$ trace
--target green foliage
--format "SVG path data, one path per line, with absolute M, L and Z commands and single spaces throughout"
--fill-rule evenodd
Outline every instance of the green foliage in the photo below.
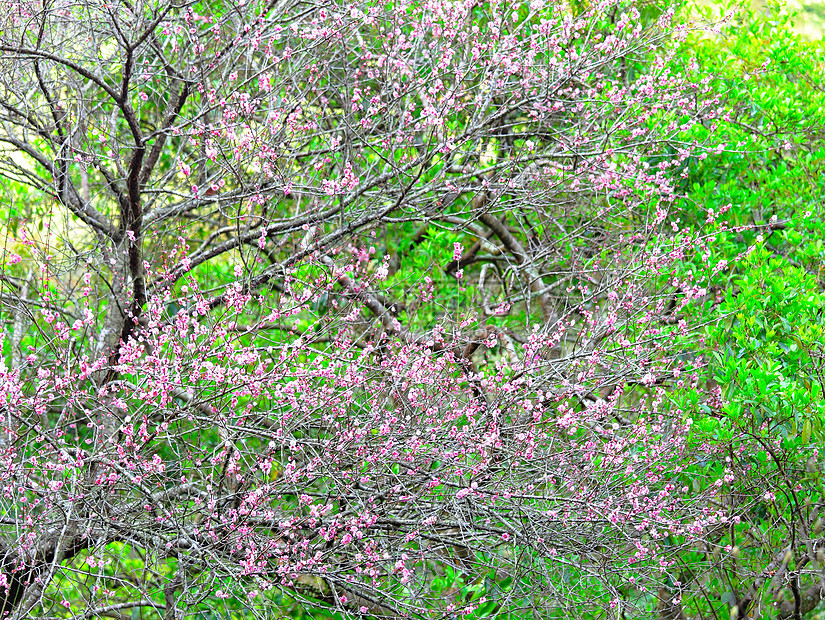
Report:
M 726 146 L 717 154 L 689 162 L 683 189 L 690 200 L 680 216 L 694 227 L 703 227 L 711 214 L 717 221 L 696 259 L 682 266 L 685 273 L 706 274 L 713 303 L 706 303 L 700 320 L 708 323 L 704 333 L 708 399 L 697 393 L 672 396 L 671 405 L 696 418 L 688 451 L 696 461 L 686 471 L 685 486 L 723 507 L 738 519 L 680 555 L 670 574 L 684 584 L 682 605 L 701 616 L 728 617 L 730 608 L 751 590 L 760 591 L 759 575 L 777 564 L 776 556 L 803 531 L 815 530 L 816 508 L 823 501 L 818 450 L 825 440 L 825 416 L 823 362 L 825 335 L 823 280 L 825 257 L 821 206 L 825 188 L 825 45 L 805 42 L 791 30 L 791 16 L 774 5 L 768 12 L 755 13 L 740 9 L 718 36 L 700 35 L 691 40 L 687 49 L 707 74 L 715 74 L 725 120 L 699 136 Z M 795 560 L 784 560 L 791 571 Z

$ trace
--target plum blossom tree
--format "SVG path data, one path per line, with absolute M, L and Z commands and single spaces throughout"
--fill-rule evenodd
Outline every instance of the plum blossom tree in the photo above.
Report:
M 700 123 L 712 131 L 718 105 L 705 76 L 674 70 L 670 58 L 685 29 L 673 25 L 673 13 L 623 0 L 604 0 L 574 9 L 563 3 L 435 0 L 380 2 L 16 0 L 4 3 L 0 33 L 0 152 L 7 216 L 3 262 L 2 496 L 0 611 L 9 617 L 264 617 L 312 612 L 340 617 L 453 617 L 467 615 L 679 616 L 678 592 L 668 571 L 678 550 L 692 546 L 718 511 L 682 484 L 690 419 L 664 414 L 666 391 L 697 385 L 696 362 L 683 354 L 692 337 L 689 306 L 712 301 L 700 277 L 674 276 L 673 265 L 704 242 L 679 224 L 677 184 L 687 159 L 705 148 L 689 136 Z

